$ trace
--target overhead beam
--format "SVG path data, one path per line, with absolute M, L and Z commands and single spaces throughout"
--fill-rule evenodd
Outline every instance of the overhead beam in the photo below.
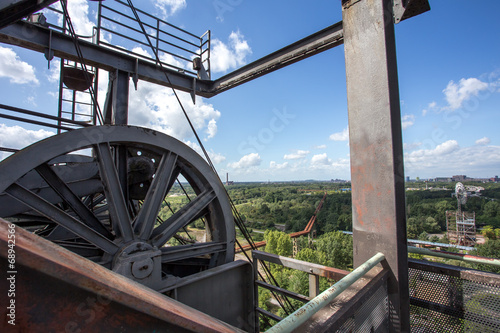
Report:
M 211 90 L 215 93 L 219 93 L 227 90 L 254 79 L 282 68 L 299 61 L 342 44 L 343 42 L 343 33 L 342 22 L 338 22 L 326 28 L 285 47 L 226 75 L 214 81 L 213 85 Z
M 430 6 L 428 0 L 393 0 L 393 11 L 394 23 L 398 23 L 402 21 L 430 10 Z
M 139 79 L 149 82 L 173 88 L 208 98 L 247 82 L 339 45 L 343 44 L 343 36 L 342 21 L 300 40 L 264 57 L 226 75 L 214 81 L 200 80 L 184 73 L 168 69 L 163 70 L 160 66 L 155 64 L 106 47 L 100 46 L 83 40 L 79 40 L 80 47 L 88 65 L 111 71 L 117 70 L 133 74 L 137 73 Z M 18 46 L 43 53 L 49 50 L 53 51 L 55 56 L 73 61 L 79 61 L 73 41 L 69 35 L 40 26 L 21 21 L 13 24 L 0 30 L 0 42 Z
M 58 0 L 10 0 L 6 1 L 2 1 L 0 5 L 0 28 L 4 27 L 31 14 L 44 8 L 48 6 L 57 1 Z

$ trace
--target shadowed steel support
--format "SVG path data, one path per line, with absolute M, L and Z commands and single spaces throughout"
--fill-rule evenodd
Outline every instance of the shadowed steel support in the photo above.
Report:
M 391 318 L 390 330 L 394 332 L 409 332 L 409 308 L 404 177 L 401 124 L 393 16 L 391 0 L 343 0 L 342 4 L 347 86 L 353 214 L 354 268 L 359 266 L 378 252 L 384 253 L 391 272 L 388 281 L 389 306 Z

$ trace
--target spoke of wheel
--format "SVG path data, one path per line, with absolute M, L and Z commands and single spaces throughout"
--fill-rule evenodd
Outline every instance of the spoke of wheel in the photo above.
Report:
M 183 230 L 187 235 L 190 241 L 194 241 L 193 239 L 186 228 L 187 227 L 182 227 Z M 174 212 L 169 203 L 164 199 L 164 201 L 163 201 L 167 206 L 173 215 L 174 213 Z M 163 224 L 164 222 L 163 220 L 158 217 L 160 224 Z
M 226 243 L 222 242 L 210 242 L 206 243 L 198 243 L 190 245 L 186 245 L 169 247 L 161 247 L 162 255 L 162 263 L 164 263 L 191 258 L 214 253 L 221 252 L 226 250 Z
M 127 207 L 117 172 L 108 143 L 99 143 L 97 147 L 100 174 L 105 188 L 106 198 L 108 204 L 109 212 L 111 216 L 111 222 L 115 231 L 119 233 L 123 238 L 125 242 L 135 239 L 131 223 L 131 219 Z
M 204 210 L 210 202 L 216 198 L 216 195 L 213 190 L 205 190 L 190 202 L 179 210 L 153 231 L 152 235 L 153 241 L 153 245 L 159 247 L 163 246 L 175 233 L 202 215 Z
M 36 170 L 53 190 L 54 190 L 65 203 L 69 205 L 72 210 L 79 216 L 84 223 L 106 237 L 110 238 L 111 234 L 100 222 L 92 212 L 84 205 L 80 199 L 68 186 L 53 170 L 51 167 L 44 163 L 37 167 Z
M 150 238 L 152 232 L 156 222 L 156 218 L 161 207 L 161 205 L 167 192 L 169 184 L 171 183 L 172 174 L 174 170 L 177 158 L 177 155 L 165 152 L 162 157 L 158 167 L 156 171 L 155 176 L 148 191 L 140 210 L 136 218 L 136 222 L 135 229 L 141 239 L 146 240 Z
M 49 219 L 55 222 L 110 254 L 114 254 L 118 249 L 117 245 L 102 235 L 85 224 L 72 217 L 62 210 L 58 208 L 29 190 L 15 183 L 6 190 L 6 193 L 19 201 L 35 210 Z

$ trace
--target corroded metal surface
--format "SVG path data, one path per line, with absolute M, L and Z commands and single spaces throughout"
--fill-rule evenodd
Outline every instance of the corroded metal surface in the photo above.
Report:
M 354 268 L 358 266 L 378 252 L 385 253 L 391 272 L 388 284 L 389 300 L 393 315 L 391 322 L 393 331 L 409 331 L 408 285 L 404 172 L 401 123 L 394 26 L 392 14 L 392 1 L 382 0 L 343 0 L 342 4 L 348 109 L 350 154 L 351 168 Z
M 5 332 L 243 332 L 238 329 L 191 308 L 121 276 L 20 228 L 15 228 L 15 233 L 9 233 L 9 224 L 0 219 L 0 268 L 2 274 L 13 270 L 15 296 L 5 297 L 13 283 L 3 278 L 0 283 L 0 314 L 2 318 L 0 325 L 0 331 Z M 13 269 L 7 259 L 8 234 L 15 234 L 15 261 Z M 13 299 L 15 305 L 13 326 L 7 322 L 9 312 L 8 305 Z
M 272 254 L 265 252 L 254 250 L 252 253 L 252 257 L 256 260 L 262 260 L 284 266 L 284 267 L 296 269 L 301 271 L 320 276 L 337 281 L 349 274 L 350 272 L 336 268 L 320 265 L 278 255 Z

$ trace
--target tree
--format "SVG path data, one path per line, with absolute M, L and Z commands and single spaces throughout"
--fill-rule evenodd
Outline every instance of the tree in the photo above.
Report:
M 430 242 L 437 243 L 441 243 L 441 242 L 440 238 L 436 235 L 432 235 L 429 239 Z
M 500 240 L 496 240 L 488 239 L 484 244 L 480 244 L 476 245 L 475 249 L 472 254 L 484 257 L 491 258 L 500 258 Z M 484 264 L 474 264 L 475 268 L 480 270 L 492 272 L 496 273 L 500 273 L 500 267 Z
M 270 210 L 267 204 L 263 203 L 265 204 L 262 204 L 259 210 L 259 214 L 266 214 L 270 213 Z
M 275 230 L 265 230 L 264 237 L 266 241 L 266 246 L 265 251 L 271 253 L 283 256 L 291 256 L 292 252 L 292 242 L 290 236 L 282 232 Z
M 490 201 L 485 204 L 484 209 L 483 211 L 485 216 L 493 218 L 497 216 L 500 216 L 500 204 L 496 201 Z
M 493 227 L 489 225 L 487 225 L 482 229 L 481 234 L 485 237 L 491 240 L 493 240 L 497 239 L 495 231 Z
M 423 232 L 418 236 L 418 240 L 423 241 L 427 241 L 429 240 L 429 236 L 428 235 L 425 231 Z
M 323 252 L 327 260 L 326 265 L 328 266 L 346 270 L 352 268 L 353 262 L 353 246 L 352 237 L 339 231 L 338 231 L 325 234 L 318 238 L 315 244 L 317 251 Z

